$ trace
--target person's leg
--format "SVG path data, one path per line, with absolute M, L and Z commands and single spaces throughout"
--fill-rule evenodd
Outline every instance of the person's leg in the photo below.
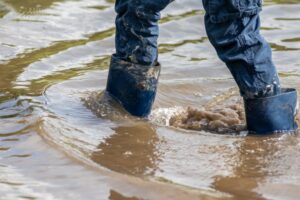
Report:
M 293 119 L 297 100 L 296 95 L 296 91 L 292 89 L 290 90 L 281 89 L 277 72 L 272 60 L 272 54 L 271 49 L 260 33 L 260 20 L 259 15 L 262 5 L 262 0 L 203 0 L 203 4 L 206 11 L 205 20 L 206 29 L 208 37 L 212 44 L 215 48 L 221 60 L 225 62 L 239 87 L 241 94 L 244 98 L 248 131 L 259 133 L 296 130 L 297 126 Z
M 158 27 L 158 22 L 160 18 L 160 11 L 163 9 L 174 0 L 116 0 L 115 9 L 117 13 L 116 24 L 116 38 L 115 36 L 116 53 L 112 56 L 108 79 L 107 86 L 107 90 L 115 99 L 119 101 L 130 114 L 141 117 L 145 117 L 150 113 L 153 102 L 154 102 L 160 69 L 160 65 L 157 61 L 158 56 L 157 41 L 159 32 Z

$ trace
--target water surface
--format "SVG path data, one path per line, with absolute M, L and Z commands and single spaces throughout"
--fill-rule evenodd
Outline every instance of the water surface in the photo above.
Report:
M 168 119 L 175 113 L 189 106 L 196 108 L 217 103 L 222 105 L 228 96 L 237 95 L 236 86 L 231 76 L 223 63 L 219 61 L 207 38 L 203 24 L 203 11 L 200 0 L 177 1 L 168 7 L 162 14 L 159 44 L 160 61 L 163 65 L 158 93 L 150 121 L 133 119 L 112 106 L 115 103 L 108 99 L 103 102 L 101 111 L 96 113 L 87 108 L 83 100 L 95 92 L 102 92 L 105 87 L 110 56 L 114 51 L 114 14 L 113 1 L 97 0 L 76 1 L 72 0 L 0 0 L 0 173 L 0 199 L 108 199 L 112 200 L 177 199 L 298 199 L 300 195 L 300 136 L 296 135 L 279 135 L 259 137 L 237 133 L 225 134 L 218 134 L 202 131 L 189 131 L 168 126 Z M 299 54 L 300 46 L 300 0 L 283 1 L 267 0 L 262 15 L 262 32 L 271 45 L 274 59 L 284 86 L 300 88 Z

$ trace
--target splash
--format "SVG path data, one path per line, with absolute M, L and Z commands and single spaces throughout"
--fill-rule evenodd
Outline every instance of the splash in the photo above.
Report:
M 181 107 L 174 107 L 170 108 L 160 108 L 156 109 L 150 114 L 149 119 L 151 122 L 157 125 L 170 126 L 170 119 L 175 116 L 179 115 L 185 112 L 185 108 Z
M 205 105 L 199 108 L 186 107 L 186 108 L 177 106 L 169 108 L 155 108 L 149 117 L 150 122 L 156 125 L 167 126 L 188 130 L 203 131 L 222 134 L 230 134 L 247 135 L 248 133 L 246 126 L 245 113 L 242 98 L 238 96 L 238 92 L 234 89 L 230 89 L 224 93 L 214 98 Z M 136 118 L 127 113 L 120 103 L 113 98 L 106 92 L 91 92 L 87 98 L 83 99 L 85 106 L 89 109 L 98 117 L 115 121 L 133 121 L 140 120 L 140 118 Z
M 175 127 L 189 130 L 204 131 L 223 134 L 227 133 L 242 134 L 246 134 L 246 129 L 245 114 L 242 99 L 237 96 L 237 90 L 230 90 L 225 93 L 213 99 L 204 106 L 199 108 L 193 108 L 189 107 L 185 108 L 181 107 L 165 108 L 161 108 L 154 110 L 149 119 L 156 124 Z
M 217 133 L 233 133 L 246 131 L 244 112 L 242 106 L 243 105 L 231 105 L 225 108 L 217 107 L 213 109 L 208 109 L 204 108 L 198 109 L 189 107 L 184 111 L 171 117 L 169 122 L 170 126 L 178 128 L 201 131 L 207 131 Z
M 100 91 L 96 91 L 88 94 L 87 97 L 82 99 L 82 100 L 87 108 L 91 110 L 96 116 L 103 119 L 107 119 L 115 121 L 123 120 L 125 119 L 132 118 L 117 101 L 106 92 L 104 91 L 98 92 Z
M 242 104 L 236 104 L 232 105 L 229 105 L 225 107 L 221 107 L 207 108 L 193 108 L 189 107 L 185 108 L 181 107 L 165 108 L 160 108 L 154 111 L 150 116 L 150 120 L 155 124 L 190 130 L 205 131 L 224 134 L 227 133 L 236 133 L 243 134 L 248 131 L 246 131 L 245 119 L 245 115 L 244 110 Z

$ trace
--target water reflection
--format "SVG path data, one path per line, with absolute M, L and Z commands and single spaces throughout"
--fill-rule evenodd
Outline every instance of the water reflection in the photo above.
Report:
M 236 165 L 233 171 L 233 175 L 224 177 L 216 177 L 213 186 L 217 190 L 231 194 L 236 198 L 243 199 L 265 199 L 255 191 L 264 180 L 268 177 L 274 175 L 272 171 L 269 169 L 269 165 L 272 160 L 276 157 L 276 153 L 280 150 L 278 142 L 279 142 L 279 138 L 267 136 L 265 137 L 247 136 L 241 143 L 238 148 L 238 153 L 236 161 Z
M 265 3 L 268 4 L 299 4 L 300 2 L 299 0 L 265 0 Z
M 64 1 L 62 0 L 46 0 L 48 1 L 40 0 L 3 0 L 3 2 L 4 2 L 10 6 L 16 11 L 22 14 L 31 15 L 29 14 L 34 14 L 41 10 L 46 9 L 52 6 L 54 3 Z
M 0 3 L 0 18 L 3 18 L 9 11 L 5 6 L 1 4 L 1 0 Z
M 158 151 L 156 147 L 159 141 L 157 136 L 155 127 L 148 123 L 144 122 L 137 122 L 139 123 L 130 124 L 114 128 L 115 134 L 109 137 L 103 142 L 99 144 L 96 151 L 92 154 L 91 159 L 100 165 L 112 170 L 122 173 L 133 175 L 150 175 L 154 173 L 157 168 L 157 164 L 159 156 Z
M 133 197 L 126 197 L 117 192 L 113 190 L 111 190 L 110 193 L 109 200 L 140 200 L 139 198 Z

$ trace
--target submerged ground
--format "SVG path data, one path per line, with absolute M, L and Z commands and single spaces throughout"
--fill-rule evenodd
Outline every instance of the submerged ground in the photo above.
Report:
M 96 0 L 0 0 L 0 200 L 27 199 L 101 199 L 105 200 L 182 199 L 300 199 L 300 137 L 296 135 L 279 135 L 260 137 L 248 136 L 243 132 L 232 132 L 228 134 L 217 134 L 206 131 L 190 131 L 169 127 L 171 117 L 189 106 L 196 108 L 226 104 L 228 98 L 237 96 L 235 84 L 224 64 L 219 61 L 206 36 L 203 24 L 203 11 L 200 0 L 176 1 L 162 13 L 160 45 L 160 61 L 163 65 L 158 93 L 150 122 L 133 119 L 114 108 L 110 99 L 105 99 L 99 110 L 90 110 L 85 102 L 94 94 L 99 94 L 105 87 L 110 54 L 114 52 L 114 16 L 113 1 Z M 267 0 L 262 15 L 262 32 L 271 45 L 274 52 L 274 59 L 284 85 L 300 89 L 300 56 L 300 0 L 280 1 Z

